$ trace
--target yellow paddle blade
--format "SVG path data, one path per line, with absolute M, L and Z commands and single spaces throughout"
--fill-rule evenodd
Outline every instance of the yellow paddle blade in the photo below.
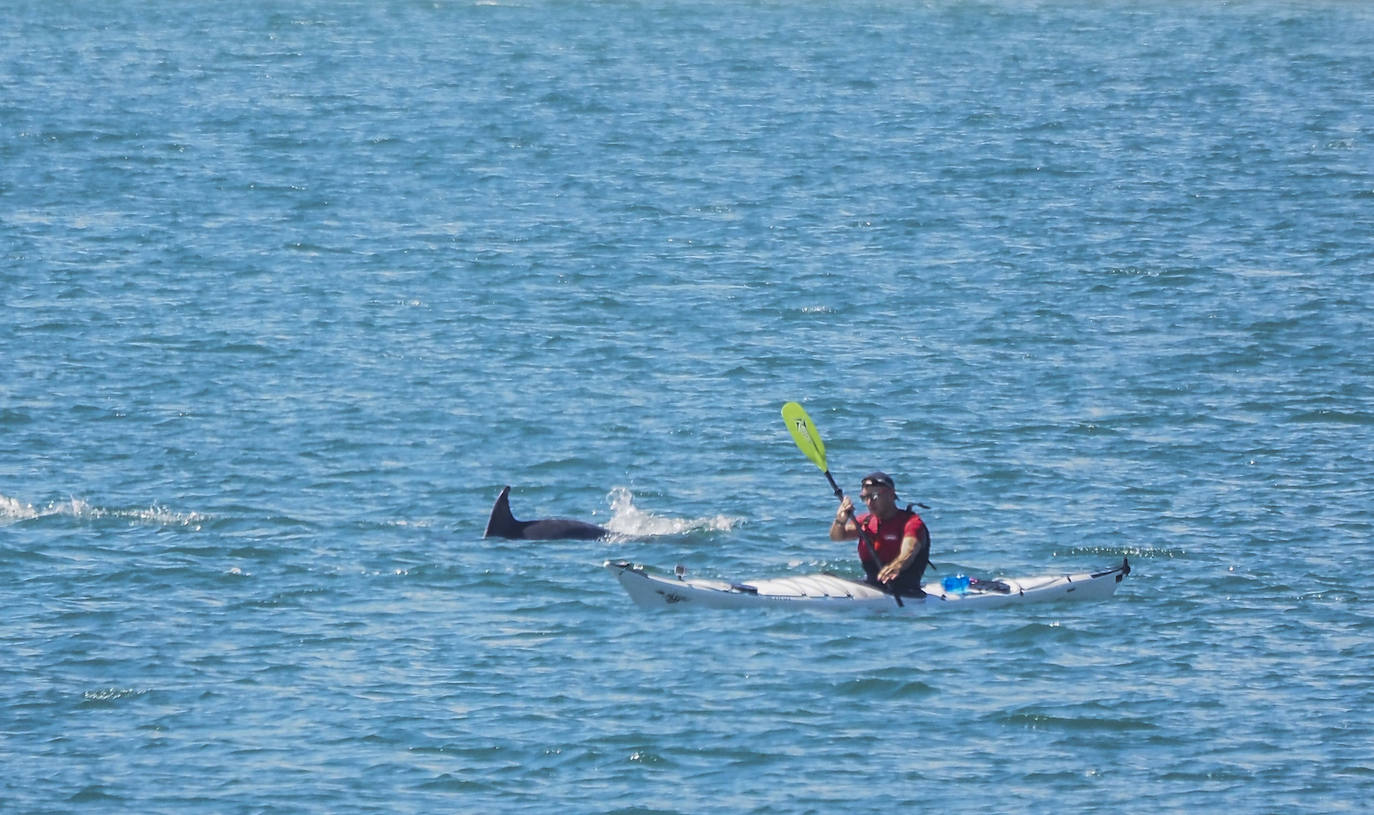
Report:
M 795 402 L 788 402 L 782 408 L 782 416 L 794 441 L 804 454 L 824 472 L 828 472 L 824 444 L 813 422 L 801 405 Z

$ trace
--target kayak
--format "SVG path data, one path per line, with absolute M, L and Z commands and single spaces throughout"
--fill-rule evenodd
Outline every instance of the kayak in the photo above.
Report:
M 1058 601 L 1096 601 L 1110 598 L 1131 568 L 1124 557 L 1120 565 L 1102 571 L 1017 578 L 1000 577 L 995 579 L 952 578 L 923 585 L 924 596 L 895 596 L 869 584 L 829 574 L 768 578 L 739 582 L 685 576 L 681 567 L 672 576 L 626 561 L 605 561 L 602 565 L 614 574 L 636 604 L 648 608 L 681 605 L 717 608 L 773 607 L 839 609 L 876 609 L 899 608 L 923 611 L 984 608 Z

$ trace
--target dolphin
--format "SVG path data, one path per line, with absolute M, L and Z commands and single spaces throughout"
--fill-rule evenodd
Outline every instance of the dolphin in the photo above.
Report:
M 528 521 L 517 520 L 512 514 L 509 505 L 509 486 L 504 486 L 491 511 L 484 538 L 495 537 L 536 540 L 572 539 L 589 540 L 605 538 L 610 534 L 608 530 L 596 525 L 574 520 L 557 518 Z

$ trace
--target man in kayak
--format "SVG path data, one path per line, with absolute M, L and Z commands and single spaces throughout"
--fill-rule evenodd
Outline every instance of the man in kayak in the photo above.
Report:
M 860 497 L 870 510 L 856 519 L 852 501 L 848 495 L 843 496 L 837 515 L 830 527 L 829 536 L 834 541 L 859 539 L 861 528 L 876 551 L 877 561 L 873 560 L 868 543 L 861 539 L 858 549 L 861 561 L 869 582 L 893 594 L 920 596 L 922 577 L 930 558 L 930 535 L 922 519 L 908 505 L 906 509 L 899 509 L 893 480 L 883 472 L 874 472 L 862 479 Z

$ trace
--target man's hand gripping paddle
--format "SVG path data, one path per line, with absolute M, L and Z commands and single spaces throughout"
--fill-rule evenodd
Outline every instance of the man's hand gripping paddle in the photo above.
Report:
M 782 416 L 794 441 L 804 454 L 823 472 L 832 488 L 837 499 L 843 501 L 844 493 L 828 470 L 824 444 L 813 422 L 802 406 L 795 402 L 788 402 L 782 408 Z M 881 567 L 873 541 L 867 530 L 859 525 L 859 537 L 872 561 Z M 848 518 L 858 524 L 852 506 L 848 512 Z M 895 595 L 898 605 L 902 605 L 901 597 Z

